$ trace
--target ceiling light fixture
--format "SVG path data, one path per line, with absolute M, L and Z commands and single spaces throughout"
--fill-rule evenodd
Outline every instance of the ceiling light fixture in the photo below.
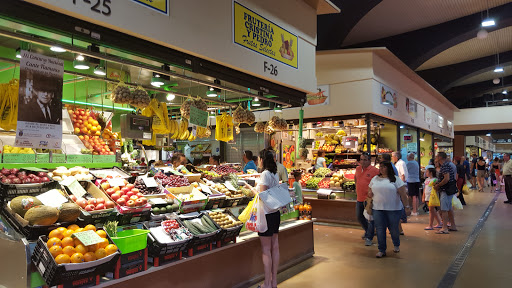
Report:
M 504 72 L 504 71 L 503 67 L 499 66 L 495 68 L 494 71 L 495 73 L 499 73 Z
M 495 78 L 494 80 L 493 78 L 493 83 L 497 85 L 498 84 L 499 84 L 501 80 L 499 78 Z
M 258 107 L 261 106 L 261 103 L 257 97 L 255 98 L 254 99 L 252 103 L 251 102 L 252 106 Z
M 16 50 L 16 58 L 21 59 L 22 58 L 21 53 L 21 49 L 19 46 Z
M 502 101 L 504 102 L 508 102 L 510 100 L 508 98 L 504 98 Z
M 206 95 L 211 98 L 216 97 L 218 96 L 217 92 L 214 90 L 211 90 L 207 91 Z
M 58 53 L 66 52 L 67 50 L 61 47 L 57 46 L 51 46 L 50 49 L 52 51 Z
M 477 34 L 477 38 L 483 40 L 481 39 L 486 39 L 488 36 L 488 32 L 484 29 L 483 28 L 479 30 Z
M 503 89 L 502 94 L 507 95 L 508 93 L 508 91 L 507 90 L 504 90 Z
M 175 94 L 169 93 L 166 97 L 167 101 L 171 101 L 175 99 Z
M 404 129 L 406 127 L 404 125 L 400 125 L 400 129 Z
M 215 118 L 216 116 L 215 117 L 215 112 L 211 111 L 213 112 L 211 112 L 209 117 L 211 118 Z
M 425 139 L 423 138 L 418 139 L 421 141 L 425 141 Z
M 209 87 L 209 91 L 213 91 L 215 89 L 213 87 Z
M 490 137 L 491 135 L 491 133 L 488 133 L 485 135 Z
M 105 76 L 106 74 L 106 70 L 103 64 L 100 61 L 100 64 L 96 66 L 94 70 L 94 74 L 102 76 Z
M 496 24 L 493 18 L 487 18 L 483 20 L 481 24 L 483 28 L 484 27 L 488 27 L 495 26 Z
M 274 110 L 276 112 L 282 112 L 282 109 L 279 105 L 275 107 Z
M 73 62 L 73 66 L 75 69 L 82 70 L 86 70 L 90 68 L 90 64 L 89 63 L 83 55 L 79 54 L 75 59 Z
M 161 79 L 161 75 L 157 73 L 153 72 L 153 76 L 151 80 L 151 85 L 155 87 L 159 87 L 165 84 L 163 80 Z

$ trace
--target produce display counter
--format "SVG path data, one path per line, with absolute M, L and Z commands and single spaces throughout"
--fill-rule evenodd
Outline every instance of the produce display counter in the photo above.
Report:
M 112 280 L 101 283 L 98 287 L 146 287 L 149 282 L 152 288 L 175 286 L 184 287 L 247 287 L 263 280 L 263 266 L 261 256 L 261 245 L 256 233 L 250 232 L 242 232 L 235 243 L 158 267 L 150 267 L 145 271 L 116 280 Z M 279 236 L 280 250 L 280 272 L 314 255 L 313 221 L 301 220 L 290 220 L 281 223 Z
M 336 223 L 340 224 L 357 225 L 358 223 L 355 211 L 356 207 L 356 201 L 347 199 L 348 197 L 344 199 L 318 199 L 316 192 L 308 191 L 303 190 L 304 198 L 304 202 L 308 202 L 313 207 L 312 212 L 312 216 L 320 222 Z M 346 192 L 351 194 L 355 194 L 351 192 Z M 343 192 L 337 192 L 339 193 L 343 194 Z
M 45 169 L 55 169 L 58 167 L 63 166 L 67 168 L 73 168 L 71 167 L 81 166 L 92 169 L 95 168 L 97 169 L 102 168 L 106 168 L 121 167 L 121 163 L 113 162 L 108 163 L 25 163 L 21 164 L 17 163 L 0 163 L 0 167 L 8 169 L 24 167 L 31 167 Z

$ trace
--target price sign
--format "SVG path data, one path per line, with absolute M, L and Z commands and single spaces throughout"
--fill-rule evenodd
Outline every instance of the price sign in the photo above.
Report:
M 332 190 L 328 189 L 318 189 L 317 192 L 317 194 L 324 195 L 330 195 L 332 192 Z
M 10 153 L 6 153 L 8 154 L 3 154 L 3 162 L 6 163 L 35 163 L 35 155 L 33 154 L 26 154 Z
M 154 178 L 152 177 L 146 177 L 142 178 L 145 185 L 149 188 L 158 187 L 158 185 Z
M 191 105 L 190 110 L 190 118 L 189 120 L 190 124 L 196 125 L 202 127 L 207 127 L 208 116 L 208 112 L 204 111 L 201 110 Z
M 125 186 L 124 181 L 124 179 L 122 178 L 113 178 L 111 179 L 107 179 L 107 180 L 111 187 L 115 187 L 116 186 L 120 187 Z
M 212 194 L 212 193 L 209 187 L 208 186 L 201 183 L 199 183 L 200 187 L 201 187 L 202 191 L 208 194 Z
M 72 155 L 67 155 L 67 163 L 92 163 L 92 155 L 76 154 L 70 154 Z
M 58 208 L 64 203 L 68 202 L 68 201 L 57 189 L 53 189 L 49 191 L 44 193 L 37 196 L 35 197 L 38 199 L 45 205 L 48 206 Z
M 115 161 L 115 155 L 93 155 L 93 163 L 114 163 Z
M 225 185 L 228 190 L 235 191 L 235 192 L 237 191 L 231 183 L 232 182 L 227 181 L 226 180 Z
M 67 155 L 63 154 L 52 153 L 52 163 L 65 163 L 66 161 L 66 156 Z
M 96 244 L 103 242 L 103 238 L 100 237 L 95 231 L 91 230 L 81 232 L 73 233 L 72 236 L 77 238 L 78 239 L 82 242 L 84 246 L 88 246 Z
M 71 193 L 77 197 L 77 199 L 81 198 L 87 193 L 86 191 L 74 177 L 69 177 L 60 182 L 60 184 L 67 187 Z
M 39 153 L 37 154 L 36 155 L 36 162 L 39 163 L 49 163 L 50 157 L 49 153 Z

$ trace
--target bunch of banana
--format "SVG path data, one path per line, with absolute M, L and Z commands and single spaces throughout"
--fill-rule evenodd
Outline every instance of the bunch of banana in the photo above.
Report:
M 16 130 L 17 123 L 18 105 L 18 101 L 19 81 L 16 79 L 12 79 L 8 83 L 0 84 L 0 127 L 5 130 Z
M 177 130 L 176 128 L 171 138 L 174 139 L 183 140 L 187 140 L 191 134 L 188 129 L 188 120 L 186 119 L 182 119 L 179 124 Z M 177 126 L 177 121 L 176 124 Z
M 206 134 L 209 129 L 204 127 L 199 127 L 198 125 L 196 135 L 199 138 L 206 138 L 210 136 Z
M 169 134 L 174 134 L 178 131 L 179 127 L 179 125 L 177 121 L 175 120 L 169 120 Z

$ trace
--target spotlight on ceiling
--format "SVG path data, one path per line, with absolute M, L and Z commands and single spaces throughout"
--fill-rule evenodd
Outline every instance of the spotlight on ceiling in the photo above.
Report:
M 153 75 L 151 81 L 151 85 L 155 87 L 159 87 L 165 84 L 163 80 L 161 79 L 161 75 L 157 73 L 153 72 Z
M 22 59 L 21 52 L 21 48 L 18 47 L 16 50 L 16 58 L 20 59 L 21 57 Z
M 166 97 L 167 101 L 171 101 L 175 99 L 175 94 L 169 93 Z
M 488 37 L 488 32 L 484 29 L 482 27 L 482 29 L 478 31 L 477 36 L 478 39 L 484 39 Z
M 504 71 L 503 67 L 499 66 L 497 66 L 494 70 L 495 73 L 500 73 Z
M 488 133 L 485 135 L 490 137 L 491 135 L 491 133 Z
M 494 80 L 493 78 L 493 83 L 497 85 L 498 84 L 499 84 L 501 80 L 499 78 L 495 78 Z
M 495 26 L 496 24 L 493 18 L 487 18 L 483 20 L 481 25 L 483 26 L 481 27 L 488 27 Z
M 94 70 L 94 74 L 102 76 L 105 76 L 106 74 L 106 72 L 105 67 L 100 64 L 101 65 L 97 65 Z
M 216 89 L 212 90 L 209 89 L 206 94 L 208 96 L 206 97 L 214 98 L 212 97 L 217 97 L 218 95 L 216 91 L 214 90 Z
M 282 112 L 282 109 L 279 105 L 275 107 L 274 110 L 276 112 Z
M 80 55 L 77 55 L 75 59 L 79 61 L 84 61 L 85 59 L 85 58 L 82 54 L 78 54 Z
M 61 47 L 57 46 L 52 46 L 51 45 L 50 50 L 57 53 L 62 53 L 67 51 L 67 50 Z
M 256 107 L 261 106 L 261 103 L 257 97 L 256 97 L 251 104 L 251 105 Z
M 85 58 L 83 55 L 79 54 L 73 62 L 73 66 L 75 69 L 82 70 L 86 70 L 90 68 L 90 64 Z

